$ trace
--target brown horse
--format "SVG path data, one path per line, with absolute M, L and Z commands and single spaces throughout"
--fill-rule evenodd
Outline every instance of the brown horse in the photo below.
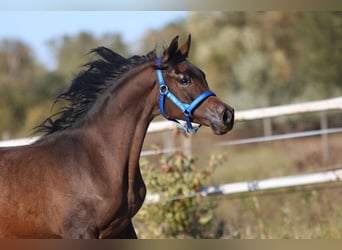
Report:
M 178 48 L 178 36 L 176 36 L 158 59 L 155 50 L 144 56 L 135 56 L 125 58 L 106 48 L 102 47 L 92 50 L 99 58 L 87 64 L 85 69 L 73 81 L 69 89 L 57 98 L 68 102 L 66 108 L 45 120 L 37 129 L 46 132 L 39 140 L 31 145 L 0 149 L 0 238 L 137 238 L 131 220 L 143 203 L 146 191 L 139 167 L 139 158 L 143 142 L 148 126 L 152 119 L 161 113 L 168 119 L 178 122 L 178 119 L 187 121 L 187 125 L 180 125 L 188 132 L 196 131 L 188 121 L 210 126 L 215 134 L 223 134 L 232 129 L 234 120 L 234 110 L 218 99 L 209 89 L 203 72 L 186 60 L 190 46 L 190 35 L 185 44 Z

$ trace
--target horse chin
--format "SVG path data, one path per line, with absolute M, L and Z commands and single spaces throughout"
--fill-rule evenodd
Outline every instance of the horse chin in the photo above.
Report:
M 210 127 L 215 135 L 222 135 L 228 133 L 231 129 L 232 131 L 233 125 L 234 124 L 225 125 L 227 124 L 219 123 L 210 123 Z

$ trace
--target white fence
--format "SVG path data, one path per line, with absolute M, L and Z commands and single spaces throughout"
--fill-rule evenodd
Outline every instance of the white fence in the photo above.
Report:
M 322 142 L 323 158 L 326 158 L 328 153 L 327 148 L 328 141 L 327 136 L 329 134 L 342 132 L 342 128 L 338 128 L 328 129 L 326 116 L 322 116 L 321 125 L 321 130 L 315 131 L 307 131 L 299 133 L 294 133 L 282 135 L 272 135 L 268 131 L 270 127 L 268 119 L 272 117 L 322 111 L 337 110 L 342 110 L 342 97 L 325 100 L 296 104 L 235 112 L 235 121 L 242 121 L 260 119 L 266 119 L 264 123 L 265 137 L 252 138 L 218 143 L 214 146 L 228 146 L 249 143 L 261 142 L 295 138 L 318 135 L 322 135 Z M 272 189 L 330 182 L 337 182 L 342 181 L 342 169 L 338 169 L 333 171 L 328 171 L 303 175 L 290 176 L 250 182 L 242 182 L 225 184 L 215 187 L 208 187 L 204 188 L 198 193 L 193 193 L 188 196 L 194 196 L 199 194 L 203 196 L 217 194 L 222 194 L 226 195 L 230 194 Z M 152 122 L 148 129 L 148 133 L 167 131 L 173 130 L 179 128 L 175 125 L 167 121 Z M 4 146 L 8 147 L 28 144 L 34 142 L 38 137 L 27 138 L 3 141 L 0 142 L 0 146 Z M 142 156 L 174 151 L 180 148 L 167 148 L 169 149 L 143 151 Z M 146 198 L 146 203 L 160 202 L 160 194 L 148 194 Z M 180 197 L 174 197 L 166 200 L 174 200 Z
M 178 200 L 185 198 L 195 197 L 197 195 L 203 196 L 216 195 L 229 195 L 236 194 L 245 193 L 264 190 L 268 190 L 301 186 L 324 183 L 333 182 L 338 182 L 342 181 L 342 169 L 328 171 L 301 175 L 297 175 L 281 177 L 249 182 L 240 182 L 224 184 L 219 186 L 206 187 L 202 188 L 198 193 L 194 192 L 186 196 L 166 198 L 164 198 L 159 194 L 148 194 L 146 197 L 146 204 L 149 204 L 161 202 L 167 202 L 171 201 Z
M 235 117 L 235 120 L 239 121 L 246 120 L 251 120 L 267 118 L 280 116 L 298 114 L 312 112 L 332 110 L 342 110 L 342 97 L 337 97 L 339 98 L 335 98 L 324 100 L 295 104 L 278 106 L 266 108 L 256 109 L 238 112 Z

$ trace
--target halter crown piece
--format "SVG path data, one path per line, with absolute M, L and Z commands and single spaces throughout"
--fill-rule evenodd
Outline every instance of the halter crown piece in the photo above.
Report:
M 190 116 L 193 110 L 194 110 L 206 99 L 211 96 L 216 96 L 215 93 L 209 90 L 204 92 L 197 97 L 192 103 L 188 104 L 182 102 L 171 92 L 169 90 L 164 80 L 163 75 L 161 69 L 156 69 L 159 83 L 160 90 L 159 105 L 161 114 L 164 118 L 175 123 L 186 132 L 192 134 L 196 133 L 201 126 L 193 127 L 191 122 L 191 118 Z M 186 127 L 179 121 L 173 118 L 168 117 L 165 112 L 164 107 L 165 101 L 165 97 L 169 98 L 183 113 L 186 123 Z M 157 58 L 157 64 L 160 65 L 162 58 Z

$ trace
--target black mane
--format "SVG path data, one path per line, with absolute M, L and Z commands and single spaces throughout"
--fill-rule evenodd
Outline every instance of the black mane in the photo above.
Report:
M 111 86 L 113 86 L 122 75 L 122 74 L 139 65 L 156 59 L 157 57 L 155 50 L 154 50 L 143 56 L 133 56 L 129 58 L 125 58 L 105 47 L 99 47 L 89 52 L 96 54 L 99 58 L 84 65 L 86 69 L 80 72 L 73 80 L 69 89 L 61 94 L 56 98 L 55 103 L 61 101 L 67 101 L 68 105 L 63 108 L 62 110 L 50 116 L 36 128 L 36 132 L 42 132 L 46 135 L 71 127 L 74 123 L 86 114 L 96 101 L 100 95 L 106 91 Z

